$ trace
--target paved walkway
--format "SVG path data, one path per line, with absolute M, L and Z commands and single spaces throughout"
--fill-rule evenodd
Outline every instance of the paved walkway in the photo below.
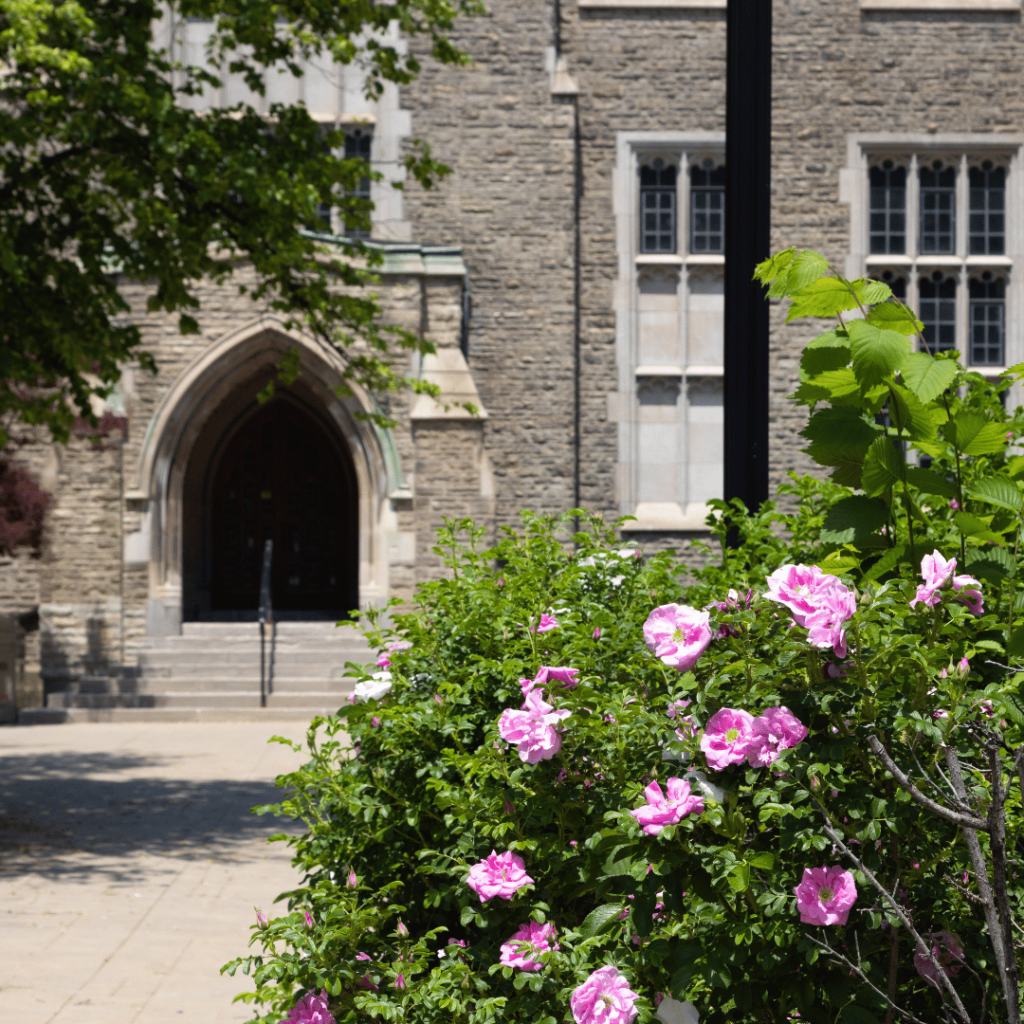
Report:
M 253 986 L 249 978 L 219 976 L 219 966 L 246 951 L 255 905 L 270 911 L 275 897 L 300 881 L 284 843 L 265 844 L 266 836 L 286 829 L 280 819 L 250 815 L 250 807 L 279 799 L 273 778 L 302 764 L 301 756 L 266 739 L 275 732 L 299 740 L 305 732 L 299 722 L 254 724 L 105 724 L 0 728 L 0 1024 L 168 1024 L 245 1022 L 253 1013 L 245 1003 L 232 1004 L 233 995 Z

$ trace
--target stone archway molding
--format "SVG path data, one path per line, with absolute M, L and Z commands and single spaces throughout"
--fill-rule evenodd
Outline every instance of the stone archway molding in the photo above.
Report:
M 355 412 L 373 413 L 374 401 L 364 390 L 350 383 L 352 397 L 338 398 L 336 392 L 346 365 L 336 349 L 302 332 L 287 328 L 277 317 L 261 316 L 215 340 L 185 368 L 161 399 L 149 423 L 124 497 L 144 511 L 142 531 L 127 538 L 125 561 L 148 565 L 147 635 L 158 636 L 180 633 L 182 617 L 182 516 L 185 473 L 192 450 L 211 417 L 236 389 L 271 368 L 287 350 L 298 350 L 302 372 L 295 386 L 337 431 L 347 445 L 355 467 L 359 493 L 359 574 L 360 606 L 384 602 L 388 593 L 387 532 L 394 529 L 390 497 L 396 481 L 395 451 L 371 422 L 356 418 Z

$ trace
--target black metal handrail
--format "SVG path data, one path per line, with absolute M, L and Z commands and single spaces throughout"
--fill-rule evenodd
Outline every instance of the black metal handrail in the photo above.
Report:
M 260 634 L 260 708 L 266 708 L 267 684 L 265 650 L 265 627 L 268 623 L 273 627 L 273 613 L 271 595 L 271 572 L 273 543 L 272 539 L 266 539 L 264 549 L 260 587 L 258 618 Z

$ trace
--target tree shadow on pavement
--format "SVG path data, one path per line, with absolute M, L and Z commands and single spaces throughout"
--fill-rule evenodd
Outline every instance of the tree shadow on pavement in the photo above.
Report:
M 294 832 L 296 823 L 250 813 L 254 806 L 279 802 L 286 794 L 271 782 L 259 780 L 205 779 L 201 781 L 132 775 L 140 770 L 167 765 L 172 759 L 165 756 L 61 752 L 4 753 L 0 767 L 0 879 L 29 873 L 55 879 L 104 877 L 109 881 L 131 882 L 143 873 L 142 857 L 149 856 L 240 862 L 253 859 L 253 844 L 285 829 Z

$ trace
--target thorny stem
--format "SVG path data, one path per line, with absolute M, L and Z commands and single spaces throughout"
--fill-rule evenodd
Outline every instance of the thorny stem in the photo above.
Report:
M 960 453 L 955 441 L 953 445 L 956 464 L 957 492 L 957 500 L 961 511 L 964 510 L 964 502 Z M 966 567 L 965 537 L 958 525 L 958 530 L 960 534 L 960 544 L 961 566 Z M 943 393 L 943 402 L 949 419 L 952 418 L 947 394 Z
M 1007 641 L 1009 641 L 1012 632 L 1015 579 L 1015 574 L 1011 574 L 1010 579 L 1010 584 L 1007 615 Z M 1018 565 L 1018 559 L 1021 529 L 1021 519 L 1018 514 L 1017 529 L 1016 527 L 1014 550 L 1014 565 Z M 1024 794 L 1024 788 L 1021 793 Z
M 832 826 L 831 818 L 821 801 L 816 800 L 825 820 L 824 831 L 837 847 L 862 873 L 868 880 L 882 895 L 900 921 L 914 939 L 917 946 L 933 965 L 939 982 L 952 999 L 958 1015 L 962 1021 L 969 1023 L 970 1017 L 943 966 L 939 964 L 931 948 L 917 931 L 898 900 L 881 884 L 873 873 L 855 853 L 847 846 L 842 837 Z

